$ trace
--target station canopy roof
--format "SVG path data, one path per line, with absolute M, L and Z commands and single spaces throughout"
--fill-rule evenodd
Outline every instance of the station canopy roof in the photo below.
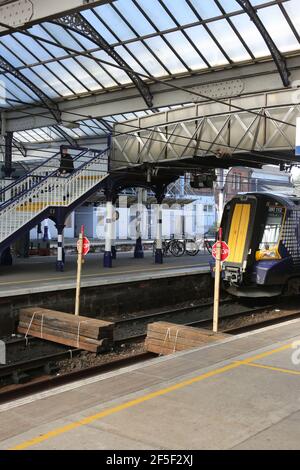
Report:
M 228 0 L 116 0 L 79 13 L 118 55 L 137 75 L 145 83 L 151 83 L 152 78 L 166 79 L 193 75 L 211 70 L 216 70 L 271 59 L 271 52 L 260 31 L 242 6 L 244 1 Z M 65 25 L 54 20 L 37 24 L 23 31 L 15 31 L 0 37 L 1 57 L 52 101 L 59 103 L 63 101 L 135 86 L 135 82 L 126 69 L 119 67 L 117 61 L 102 48 L 94 37 L 87 38 Z M 249 0 L 281 54 L 286 57 L 300 51 L 300 17 L 299 0 Z M 59 125 L 15 133 L 15 139 L 21 142 L 42 142 L 61 140 L 61 130 L 74 139 L 88 137 L 103 136 L 109 132 L 114 121 L 120 121 L 158 111 L 145 105 L 145 110 L 135 114 L 111 116 L 100 120 L 92 119 L 81 120 L 78 128 L 68 129 Z M 14 74 L 0 65 L 0 79 L 6 87 L 6 99 L 1 101 L 2 111 L 30 105 L 41 104 L 41 97 Z

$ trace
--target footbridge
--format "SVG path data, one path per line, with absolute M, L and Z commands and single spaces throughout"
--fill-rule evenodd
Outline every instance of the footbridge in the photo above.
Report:
M 113 133 L 111 159 L 111 167 L 117 169 L 129 166 L 147 165 L 192 168 L 227 168 L 238 165 L 257 167 L 267 164 L 297 163 L 295 152 L 296 118 L 300 115 L 299 94 L 298 88 L 291 88 L 257 94 L 224 98 L 229 91 L 236 95 L 242 92 L 243 86 L 242 80 L 235 81 L 220 83 L 201 92 L 207 94 L 205 102 L 191 104 L 116 124 Z

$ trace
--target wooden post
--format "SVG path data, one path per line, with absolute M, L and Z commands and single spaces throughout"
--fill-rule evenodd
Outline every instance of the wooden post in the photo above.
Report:
M 78 253 L 77 268 L 77 278 L 76 289 L 75 310 L 75 315 L 77 316 L 79 315 L 80 303 L 80 298 L 81 278 L 82 265 L 83 257 L 83 246 L 84 230 L 84 226 L 82 225 L 80 234 L 79 235 Z
M 216 255 L 215 274 L 214 297 L 213 321 L 213 331 L 214 333 L 218 333 L 219 311 L 220 288 L 221 268 L 221 261 L 222 239 L 222 228 L 219 229 L 217 244 L 216 249 Z

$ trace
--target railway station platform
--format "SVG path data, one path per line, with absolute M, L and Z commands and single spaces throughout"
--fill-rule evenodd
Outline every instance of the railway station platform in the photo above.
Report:
M 144 259 L 135 259 L 132 252 L 119 252 L 111 270 L 103 267 L 102 254 L 88 254 L 83 265 L 82 278 L 82 287 L 91 287 L 132 282 L 151 279 L 155 279 L 193 274 L 209 272 L 209 264 L 210 254 L 200 254 L 194 257 L 190 256 L 184 256 L 177 258 L 169 256 L 164 259 L 164 265 L 155 264 L 152 252 L 145 252 Z M 13 266 L 3 266 L 0 270 L 0 298 L 12 296 L 65 290 L 76 288 L 77 255 L 68 254 L 65 266 L 65 270 L 62 274 L 55 271 L 55 257 L 35 257 L 24 259 L 15 259 Z
M 161 357 L 117 371 L 82 380 L 5 404 L 0 405 L 0 449 L 11 449 L 163 449 L 300 449 L 299 433 L 300 415 L 299 385 L 300 375 L 299 356 L 300 320 L 297 319 L 224 339 L 219 343 L 165 357 Z

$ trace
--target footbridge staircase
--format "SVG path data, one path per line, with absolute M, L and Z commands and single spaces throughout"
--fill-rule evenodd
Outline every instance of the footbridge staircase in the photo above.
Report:
M 22 177 L 5 186 L 5 180 L 2 180 L 2 186 L 0 190 L 0 253 L 17 239 L 44 219 L 54 214 L 58 209 L 63 210 L 66 215 L 87 199 L 94 192 L 100 189 L 108 175 L 108 162 L 109 148 L 100 151 L 82 150 L 74 159 L 74 171 L 70 174 L 65 176 L 59 175 L 60 153 L 55 154 L 34 169 L 28 172 Z

